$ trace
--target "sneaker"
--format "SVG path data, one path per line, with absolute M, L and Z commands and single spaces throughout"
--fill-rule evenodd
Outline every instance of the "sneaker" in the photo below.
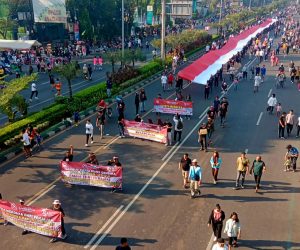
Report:
M 88 144 L 85 144 L 85 147 L 88 147 Z
M 22 235 L 24 235 L 28 234 L 28 231 L 27 230 L 23 230 L 22 233 Z
M 218 184 L 217 183 L 214 179 L 213 182 L 214 184 Z
M 217 241 L 217 236 L 216 238 L 215 236 L 213 241 Z
M 52 238 L 49 242 L 49 243 L 53 243 L 57 241 L 57 239 L 56 238 Z
M 243 190 L 245 188 L 242 184 L 241 187 Z
M 95 142 L 91 141 L 91 145 L 92 144 Z
M 8 225 L 8 221 L 4 221 L 3 225 L 6 226 Z
M 34 98 L 37 100 L 39 100 L 39 98 L 37 97 Z
M 237 186 L 232 188 L 234 189 L 232 190 L 238 190 L 240 188 Z
M 29 102 L 32 102 L 32 99 L 29 99 Z

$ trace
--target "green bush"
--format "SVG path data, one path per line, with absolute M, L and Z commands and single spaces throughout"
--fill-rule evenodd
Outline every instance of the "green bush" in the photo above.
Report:
M 64 104 L 56 104 L 38 112 L 30 115 L 27 117 L 19 121 L 10 124 L 0 130 L 0 148 L 1 148 L 5 147 L 4 142 L 12 138 L 20 133 L 22 129 L 27 127 L 29 125 L 35 126 L 44 122 L 49 121 L 49 126 L 50 126 L 58 122 L 67 115 L 66 110 L 67 112 L 67 106 Z

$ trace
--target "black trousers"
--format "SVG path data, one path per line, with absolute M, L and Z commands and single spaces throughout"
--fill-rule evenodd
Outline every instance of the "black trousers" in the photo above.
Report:
M 254 175 L 255 182 L 256 184 L 256 188 L 259 188 L 260 187 L 261 175 Z
M 291 133 L 293 128 L 293 125 L 292 124 L 288 124 L 286 125 L 287 131 L 287 132 L 288 137 Z
M 223 225 L 222 223 L 212 223 L 212 227 L 213 231 L 215 237 L 220 238 L 221 238 L 222 231 Z
M 300 125 L 298 125 L 297 128 L 297 136 L 299 136 L 300 132 Z
M 38 91 L 32 91 L 31 94 L 30 98 L 31 100 L 34 95 L 35 94 L 37 98 L 38 94 Z
M 284 137 L 284 135 L 285 127 L 279 126 L 278 129 L 278 134 L 279 138 Z
M 174 140 L 176 143 L 177 135 L 178 133 L 178 141 L 182 140 L 181 139 L 181 137 L 182 131 L 180 131 L 174 130 Z

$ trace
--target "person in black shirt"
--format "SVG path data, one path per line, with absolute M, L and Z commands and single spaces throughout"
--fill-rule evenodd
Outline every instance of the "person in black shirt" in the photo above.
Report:
M 188 188 L 188 177 L 191 164 L 192 163 L 190 158 L 189 158 L 187 153 L 185 153 L 183 157 L 182 157 L 180 162 L 179 163 L 179 171 L 181 168 L 183 180 L 183 186 L 184 188 Z
M 131 250 L 130 246 L 128 244 L 127 238 L 121 238 L 121 242 L 120 240 L 121 245 L 117 246 L 116 249 L 117 250 Z
M 120 162 L 118 157 L 116 156 L 115 156 L 110 160 L 108 161 L 107 165 L 110 166 L 116 166 L 121 167 L 122 165 Z
M 167 146 L 171 146 L 172 144 L 172 127 L 173 127 L 171 122 L 168 120 L 164 123 L 164 127 L 167 128 L 167 140 L 165 145 Z
M 53 204 L 52 202 L 52 206 L 53 207 L 49 208 L 55 211 L 58 211 L 62 213 L 61 223 L 62 239 L 66 239 L 67 236 L 64 225 L 64 220 L 65 214 L 63 209 L 59 200 L 54 200 Z M 58 238 L 54 237 L 50 240 L 50 243 L 56 242 Z
M 142 122 L 142 119 L 140 115 L 138 114 L 137 114 L 134 120 L 136 122 Z
M 100 139 L 104 138 L 103 137 L 104 131 L 105 118 L 105 113 L 103 111 L 99 111 L 96 119 L 96 125 L 99 129 L 100 133 Z
M 66 151 L 66 153 L 63 159 L 63 161 L 72 162 L 73 160 L 73 147 L 71 144 L 70 147 L 68 151 Z
M 95 154 L 93 153 L 89 153 L 89 156 L 88 161 L 85 162 L 88 163 L 95 165 L 99 165 L 99 163 L 97 159 Z

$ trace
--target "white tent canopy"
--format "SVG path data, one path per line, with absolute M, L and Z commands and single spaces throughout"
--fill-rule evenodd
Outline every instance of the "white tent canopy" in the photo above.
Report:
M 6 40 L 0 39 L 0 49 L 11 49 L 16 50 L 29 49 L 33 46 L 41 46 L 41 45 L 38 41 L 34 40 Z

